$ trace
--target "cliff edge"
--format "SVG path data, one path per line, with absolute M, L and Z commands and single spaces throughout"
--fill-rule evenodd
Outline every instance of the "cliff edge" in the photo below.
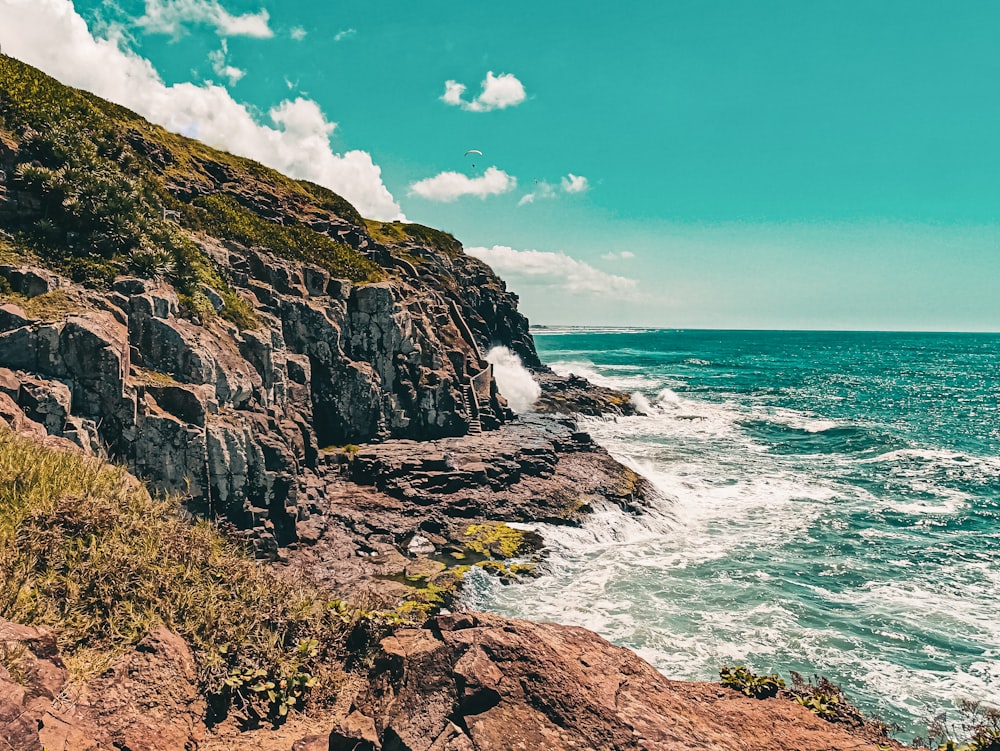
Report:
M 552 373 L 540 362 L 515 294 L 449 234 L 419 225 L 366 221 L 340 196 L 155 127 L 130 111 L 61 84 L 10 57 L 0 56 L 0 419 L 4 424 L 0 565 L 8 566 L 0 615 L 18 613 L 25 626 L 0 620 L 0 726 L 15 749 L 280 748 L 317 749 L 746 748 L 874 749 L 856 732 L 830 728 L 794 703 L 747 702 L 718 688 L 668 682 L 640 659 L 582 630 L 470 614 L 430 617 L 450 603 L 465 572 L 474 565 L 506 580 L 531 574 L 543 541 L 504 522 L 578 523 L 600 503 L 639 511 L 654 490 L 578 430 L 571 413 L 622 413 L 632 409 L 626 396 Z M 510 348 L 537 375 L 545 390 L 538 414 L 515 416 L 500 393 L 486 354 L 496 344 Z M 296 722 L 323 730 L 295 738 L 259 732 L 265 718 L 280 726 L 300 709 Z M 177 509 L 216 526 L 182 524 Z M 134 478 L 178 505 L 162 506 Z M 241 549 L 274 565 L 243 560 Z

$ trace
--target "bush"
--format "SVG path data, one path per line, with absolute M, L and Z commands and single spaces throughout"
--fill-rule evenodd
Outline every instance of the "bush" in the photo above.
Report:
M 720 670 L 721 681 L 722 685 L 739 691 L 750 698 L 763 699 L 772 697 L 785 688 L 785 682 L 777 674 L 765 675 L 754 674 L 742 666 L 731 667 L 723 666 Z
M 940 751 L 1000 751 L 1000 709 L 988 706 L 974 700 L 963 700 L 959 707 L 960 719 L 957 725 L 948 722 L 947 715 L 943 713 L 934 719 L 928 730 L 928 737 L 924 739 L 918 738 L 914 739 L 914 746 L 934 748 Z M 951 739 L 955 737 L 964 737 L 968 739 L 962 743 Z
M 207 522 L 191 523 L 180 519 L 177 498 L 155 498 L 123 469 L 72 453 L 44 449 L 5 430 L 0 432 L 0 615 L 13 621 L 54 627 L 71 672 L 81 679 L 100 672 L 159 623 L 182 635 L 195 652 L 201 688 L 217 712 L 223 713 L 234 704 L 279 721 L 291 706 L 299 706 L 310 693 L 316 701 L 324 701 L 338 688 L 326 665 L 342 659 L 346 636 L 357 624 L 354 612 L 312 590 L 287 584 L 248 556 Z

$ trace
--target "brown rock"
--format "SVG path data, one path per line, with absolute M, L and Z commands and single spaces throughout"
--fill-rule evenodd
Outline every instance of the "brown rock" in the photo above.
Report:
M 403 631 L 385 640 L 369 692 L 355 702 L 354 716 L 371 718 L 378 733 L 377 741 L 338 729 L 339 748 L 350 748 L 346 739 L 363 740 L 365 749 L 404 749 L 408 751 L 583 750 L 687 751 L 693 749 L 760 751 L 791 749 L 799 751 L 876 751 L 878 746 L 846 728 L 823 721 L 803 707 L 782 697 L 759 702 L 713 684 L 670 681 L 632 652 L 616 647 L 582 628 L 507 620 L 497 616 L 476 614 L 473 626 L 450 615 L 431 620 L 424 629 Z
M 88 683 L 80 698 L 80 703 L 91 708 L 112 738 L 117 747 L 147 751 L 184 751 L 202 736 L 204 728 L 201 720 L 205 711 L 204 701 L 196 689 L 196 675 L 193 657 L 185 641 L 161 625 L 155 629 L 106 673 Z

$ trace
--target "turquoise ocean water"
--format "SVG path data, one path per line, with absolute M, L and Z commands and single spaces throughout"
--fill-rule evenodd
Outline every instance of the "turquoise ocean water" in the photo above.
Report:
M 716 679 L 720 664 L 745 664 L 757 672 L 820 672 L 842 686 L 861 708 L 900 725 L 902 738 L 925 730 L 928 719 L 966 696 L 1000 705 L 1000 335 L 956 334 L 595 330 L 541 329 L 534 331 L 541 358 L 559 372 L 583 375 L 595 382 L 638 394 L 646 417 L 584 420 L 584 427 L 616 457 L 653 481 L 663 496 L 641 519 L 604 507 L 582 528 L 541 527 L 551 547 L 541 578 L 507 587 L 477 576 L 469 589 L 469 604 L 508 615 L 583 625 L 641 654 L 670 678 Z

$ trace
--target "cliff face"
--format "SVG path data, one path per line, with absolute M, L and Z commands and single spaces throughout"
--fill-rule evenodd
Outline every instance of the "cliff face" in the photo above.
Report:
M 515 294 L 448 234 L 418 225 L 366 221 L 340 196 L 161 130 L 120 107 L 63 86 L 30 67 L 0 55 L 0 420 L 39 445 L 115 458 L 156 488 L 180 493 L 191 511 L 235 524 L 260 557 L 282 559 L 284 572 L 308 582 L 324 615 L 335 621 L 347 612 L 338 597 L 374 594 L 419 624 L 472 564 L 508 579 L 532 567 L 507 560 L 536 552 L 541 541 L 495 520 L 573 523 L 600 502 L 637 510 L 654 490 L 614 460 L 566 417 L 512 415 L 483 356 L 493 344 L 508 346 L 536 373 L 544 391 L 538 411 L 606 413 L 631 409 L 624 395 L 550 373 L 539 360 Z M 828 727 L 793 702 L 759 704 L 717 687 L 669 683 L 639 658 L 581 630 L 466 614 L 439 617 L 374 644 L 346 645 L 345 663 L 374 660 L 352 696 L 345 687 L 338 717 L 318 718 L 297 749 L 736 748 L 866 749 L 891 745 Z M 188 641 L 160 627 L 138 636 L 105 672 L 72 686 L 51 633 L 0 621 L 0 653 L 22 655 L 23 676 L 0 667 L 0 735 L 17 748 L 195 748 L 203 736 L 205 707 Z M 208 740 L 201 748 L 288 748 L 289 742 L 257 737 Z M 79 537 L 67 543 L 82 550 L 94 544 Z M 169 614 L 149 612 L 151 621 L 170 622 Z M 307 654 L 292 638 L 281 647 Z
M 496 429 L 512 418 L 483 353 L 499 342 L 517 351 L 528 364 L 540 365 L 516 298 L 486 265 L 466 255 L 451 235 L 417 225 L 366 222 L 342 199 L 316 186 L 295 182 L 254 164 L 166 133 L 121 109 L 66 88 L 7 57 L 0 61 L 0 227 L 8 232 L 0 247 L 0 376 L 4 394 L 51 435 L 65 438 L 87 451 L 106 451 L 161 488 L 189 494 L 194 510 L 227 517 L 255 534 L 262 552 L 296 540 L 295 524 L 309 517 L 322 448 L 390 439 L 428 440 Z M 114 191 L 135 191 L 140 197 L 104 217 L 73 212 L 80 202 Z

